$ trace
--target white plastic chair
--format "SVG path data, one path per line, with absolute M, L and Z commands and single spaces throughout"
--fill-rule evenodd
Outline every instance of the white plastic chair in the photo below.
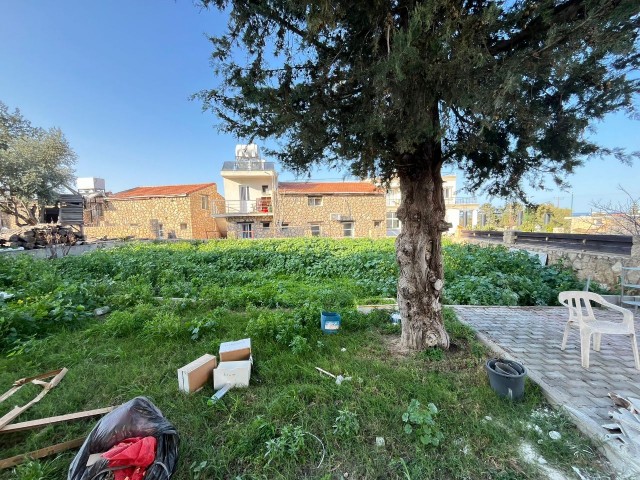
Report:
M 591 335 L 594 334 L 594 350 L 599 352 L 601 344 L 601 334 L 608 334 L 627 335 L 631 337 L 632 347 L 636 369 L 640 370 L 640 360 L 635 333 L 633 313 L 629 310 L 618 306 L 606 301 L 599 295 L 593 292 L 575 291 L 564 291 L 558 295 L 559 302 L 569 308 L 569 318 L 565 328 L 561 349 L 565 349 L 570 327 L 576 322 L 580 329 L 582 367 L 589 368 L 589 356 L 591 344 Z M 597 320 L 590 302 L 596 303 L 606 308 L 623 314 L 622 322 L 616 322 Z

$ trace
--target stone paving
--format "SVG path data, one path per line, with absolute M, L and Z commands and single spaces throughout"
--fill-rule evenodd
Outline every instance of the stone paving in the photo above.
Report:
M 551 401 L 567 408 L 583 431 L 599 439 L 607 433 L 600 425 L 611 422 L 607 413 L 612 409 L 612 403 L 607 394 L 612 391 L 624 396 L 640 398 L 640 371 L 635 369 L 629 337 L 621 335 L 602 335 L 601 352 L 591 350 L 589 370 L 581 367 L 580 345 L 577 326 L 572 327 L 565 351 L 560 348 L 569 310 L 564 307 L 494 307 L 454 306 L 454 310 L 461 321 L 473 327 L 483 341 L 500 353 L 519 361 L 527 368 L 529 377 L 540 385 Z M 604 320 L 621 321 L 621 315 L 614 312 L 598 309 L 595 316 Z M 640 335 L 640 320 L 636 317 L 636 332 Z

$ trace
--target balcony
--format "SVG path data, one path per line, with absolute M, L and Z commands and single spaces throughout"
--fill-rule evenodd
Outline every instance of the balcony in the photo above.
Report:
M 263 197 L 256 200 L 250 200 L 246 201 L 242 200 L 220 202 L 213 204 L 213 216 L 218 218 L 222 217 L 247 216 L 273 216 L 273 207 L 271 197 Z
M 451 197 L 445 198 L 445 206 L 460 206 L 464 205 L 477 204 L 477 197 L 473 196 L 469 196 L 467 197 Z M 387 197 L 386 202 L 386 207 L 398 207 L 400 204 L 400 199 Z
M 228 161 L 223 163 L 222 171 L 225 172 L 227 171 L 232 172 L 254 172 L 275 171 L 275 162 L 267 162 L 259 160 L 237 160 L 235 161 Z
M 445 198 L 445 206 L 459 205 L 463 205 L 478 204 L 477 197 L 473 196 L 461 197 L 457 196 L 455 197 Z

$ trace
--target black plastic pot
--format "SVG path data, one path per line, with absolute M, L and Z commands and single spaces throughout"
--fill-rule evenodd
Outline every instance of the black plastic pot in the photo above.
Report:
M 489 359 L 486 364 L 486 368 L 488 375 L 491 388 L 499 395 L 514 400 L 518 400 L 522 398 L 524 394 L 524 385 L 526 373 L 526 369 L 516 361 L 498 359 Z

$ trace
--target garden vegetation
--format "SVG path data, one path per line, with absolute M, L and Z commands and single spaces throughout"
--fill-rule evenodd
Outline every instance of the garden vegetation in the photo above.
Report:
M 283 240 L 138 244 L 50 261 L 37 260 L 25 255 L 0 257 L 0 290 L 15 296 L 0 303 L 0 390 L 7 390 L 15 379 L 62 367 L 70 369 L 66 377 L 46 398 L 18 418 L 22 421 L 118 404 L 142 394 L 150 398 L 176 427 L 181 437 L 180 460 L 175 480 L 191 479 L 352 478 L 537 478 L 537 467 L 520 460 L 519 446 L 524 438 L 536 447 L 552 465 L 569 472 L 573 465 L 585 472 L 599 468 L 595 450 L 560 413 L 554 428 L 562 433 L 561 441 L 552 441 L 544 430 L 530 428 L 533 414 L 547 407 L 537 386 L 528 383 L 524 402 L 514 404 L 497 398 L 487 384 L 484 363 L 490 354 L 475 340 L 472 330 L 457 321 L 451 309 L 444 312 L 453 347 L 403 355 L 397 351 L 400 327 L 391 323 L 385 311 L 364 315 L 354 309 L 357 303 L 395 296 L 397 271 L 392 240 L 361 240 L 295 239 Z M 569 272 L 543 266 L 525 253 L 510 252 L 505 249 L 449 244 L 445 245 L 446 287 L 447 303 L 537 305 L 554 304 L 558 291 L 582 286 Z M 176 369 L 204 353 L 217 353 L 221 342 L 251 336 L 255 361 L 249 389 L 230 391 L 221 401 L 211 404 L 212 384 L 190 397 L 178 391 Z M 82 421 L 0 436 L 0 457 L 4 458 L 87 434 L 95 421 Z M 64 479 L 72 452 L 0 472 L 0 479 Z M 321 309 L 337 310 L 343 317 L 338 335 L 323 335 L 319 327 Z M 24 404 L 38 389 L 28 384 L 12 398 L 12 404 Z M 314 367 L 352 378 L 339 385 Z M 110 306 L 110 314 L 96 318 L 94 308 Z M 0 416 L 11 407 L 1 404 Z

